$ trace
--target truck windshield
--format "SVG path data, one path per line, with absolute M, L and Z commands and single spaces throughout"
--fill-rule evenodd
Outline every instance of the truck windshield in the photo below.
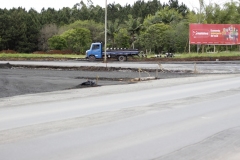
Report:
M 97 44 L 92 46 L 92 50 L 95 50 L 100 48 L 100 46 L 101 45 Z

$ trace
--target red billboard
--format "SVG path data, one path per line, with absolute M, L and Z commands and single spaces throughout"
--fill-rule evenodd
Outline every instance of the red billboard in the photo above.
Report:
M 190 24 L 190 28 L 189 33 L 190 44 L 203 44 L 222 45 L 235 45 L 240 44 L 239 38 L 238 36 L 238 32 L 240 28 L 240 25 L 238 24 Z

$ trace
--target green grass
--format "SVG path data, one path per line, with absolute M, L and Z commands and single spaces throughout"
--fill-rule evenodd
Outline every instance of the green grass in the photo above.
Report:
M 240 56 L 240 52 L 222 52 L 218 53 L 190 53 L 176 54 L 175 57 L 180 58 L 190 58 L 205 57 L 233 57 Z
M 85 55 L 70 55 L 54 54 L 29 54 L 23 53 L 9 54 L 1 53 L 0 56 L 0 58 L 30 58 L 28 59 L 33 58 L 31 59 L 38 58 L 54 58 L 58 59 L 65 58 L 85 58 Z
M 219 53 L 178 53 L 174 54 L 174 57 L 177 58 L 193 58 L 208 57 L 217 57 L 215 58 L 220 57 L 236 57 L 240 56 L 240 52 L 221 52 Z M 147 56 L 150 58 L 155 57 L 155 55 L 153 54 Z

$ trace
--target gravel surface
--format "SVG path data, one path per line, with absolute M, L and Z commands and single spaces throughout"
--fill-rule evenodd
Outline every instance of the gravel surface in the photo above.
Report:
M 119 70 L 101 71 L 95 71 L 91 69 L 90 71 L 84 70 L 72 70 L 50 69 L 44 69 L 14 68 L 5 64 L 0 67 L 0 98 L 6 97 L 10 97 L 18 95 L 30 94 L 37 93 L 64 90 L 80 88 L 85 88 L 89 86 L 80 85 L 88 80 L 92 81 L 96 83 L 98 87 L 109 85 L 117 85 L 134 83 L 138 83 L 137 78 L 150 77 L 156 77 L 159 79 L 165 79 L 183 77 L 196 76 L 200 75 L 189 73 L 184 73 L 160 72 L 156 73 L 155 71 L 142 71 L 140 74 L 138 71 L 129 69 L 124 70 L 120 69 Z

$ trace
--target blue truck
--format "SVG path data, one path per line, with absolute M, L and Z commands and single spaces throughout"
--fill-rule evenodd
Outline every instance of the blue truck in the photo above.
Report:
M 122 49 L 117 48 L 119 49 L 108 49 L 106 50 L 106 54 L 107 58 L 117 58 L 117 60 L 122 61 L 120 62 L 127 61 L 128 56 L 138 56 L 139 54 L 139 50 L 135 49 Z M 98 42 L 96 43 L 92 43 L 90 49 L 86 51 L 86 58 L 90 61 L 95 61 L 97 59 L 103 59 L 105 55 L 105 52 L 103 50 L 102 43 Z

